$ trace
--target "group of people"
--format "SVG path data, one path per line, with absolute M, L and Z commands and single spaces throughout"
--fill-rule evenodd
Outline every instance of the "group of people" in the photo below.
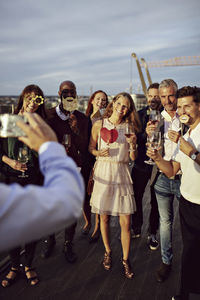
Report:
M 180 216 L 183 241 L 182 268 L 180 294 L 173 299 L 188 299 L 190 292 L 199 293 L 198 275 L 200 264 L 198 253 L 200 249 L 200 191 L 198 185 L 200 174 L 200 142 L 199 138 L 200 108 L 200 93 L 197 87 L 184 87 L 179 90 L 175 80 L 167 79 L 159 83 L 152 83 L 147 90 L 147 106 L 141 110 L 137 112 L 131 95 L 124 92 L 117 94 L 109 104 L 107 93 L 101 90 L 94 92 L 88 102 L 88 107 L 85 114 L 76 109 L 77 95 L 75 83 L 66 80 L 60 84 L 59 90 L 60 102 L 58 106 L 47 111 L 44 107 L 44 94 L 38 86 L 32 85 L 26 87 L 19 98 L 16 113 L 20 114 L 37 112 L 55 132 L 58 142 L 62 144 L 64 135 L 70 135 L 70 144 L 66 151 L 68 156 L 72 158 L 81 174 L 84 181 L 85 189 L 83 208 L 83 214 L 85 222 L 81 233 L 88 235 L 92 227 L 90 214 L 95 213 L 95 222 L 93 231 L 88 241 L 96 242 L 101 235 L 105 250 L 102 262 L 104 269 L 108 271 L 112 268 L 112 252 L 109 235 L 109 224 L 110 216 L 118 216 L 121 229 L 122 263 L 124 274 L 130 280 L 134 276 L 129 259 L 130 245 L 131 238 L 139 238 L 142 232 L 143 216 L 142 200 L 147 184 L 150 180 L 150 206 L 148 235 L 147 239 L 150 250 L 155 250 L 159 248 L 158 231 L 160 231 L 161 263 L 156 272 L 156 278 L 158 282 L 164 282 L 170 274 L 173 256 L 172 249 L 173 215 L 173 202 L 176 197 L 180 204 Z M 42 187 L 45 183 L 44 178 L 38 167 L 38 155 L 33 147 L 28 149 L 29 157 L 27 164 L 19 162 L 17 158 L 18 149 L 23 147 L 23 139 L 20 141 L 14 138 L 1 139 L 1 182 L 9 183 L 16 182 L 23 186 L 31 183 Z M 67 261 L 72 263 L 78 258 L 73 248 L 73 240 L 78 220 L 66 223 L 64 235 L 64 254 Z M 31 285 L 36 285 L 39 281 L 36 271 L 31 267 L 37 242 L 34 238 L 25 245 L 26 253 L 25 273 Z M 19 272 L 20 258 L 19 254 L 20 248 L 16 247 L 9 252 L 11 260 L 11 269 L 2 282 L 2 287 L 7 287 L 15 281 Z M 47 258 L 51 255 L 56 243 L 55 234 L 57 227 L 55 231 L 51 231 L 44 242 L 42 257 Z M 161 147 L 155 150 L 151 144 L 147 144 L 147 137 L 153 135 L 157 131 L 161 132 Z M 160 120 L 154 122 L 148 118 L 152 111 L 157 111 L 161 116 Z M 92 171 L 94 183 L 91 195 L 86 188 Z M 144 163 L 149 157 L 155 161 L 154 166 Z M 130 160 L 135 161 L 130 173 L 129 164 Z M 19 176 L 20 172 L 25 172 L 26 176 Z

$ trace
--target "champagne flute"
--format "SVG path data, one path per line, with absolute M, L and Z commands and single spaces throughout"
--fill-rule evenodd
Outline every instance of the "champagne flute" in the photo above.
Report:
M 64 134 L 63 138 L 62 143 L 63 144 L 65 148 L 67 153 L 68 153 L 69 149 L 71 146 L 71 138 L 70 134 Z
M 29 158 L 28 152 L 28 148 L 25 144 L 24 146 L 19 148 L 18 152 L 18 156 L 17 160 L 21 163 L 25 165 L 28 162 Z M 25 170 L 21 171 L 22 173 L 23 174 L 18 176 L 18 177 L 25 178 L 29 176 L 27 175 L 25 175 Z
M 149 122 L 150 120 L 152 124 L 155 125 L 157 124 L 158 126 L 159 121 L 160 123 L 161 117 L 160 112 L 156 110 L 151 110 L 149 116 Z
M 153 132 L 151 135 L 147 136 L 147 144 L 153 148 L 154 150 L 158 150 L 160 146 L 161 142 L 161 132 Z M 151 158 L 148 160 L 144 161 L 146 164 L 153 165 L 155 164 L 153 160 Z

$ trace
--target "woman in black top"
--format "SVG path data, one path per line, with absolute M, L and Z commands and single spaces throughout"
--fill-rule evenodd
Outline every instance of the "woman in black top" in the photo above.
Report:
M 30 184 L 43 185 L 43 177 L 40 172 L 37 153 L 26 146 L 16 138 L 1 139 L 0 157 L 1 165 L 1 172 L 0 181 L 7 183 L 18 183 L 23 186 Z M 44 95 L 41 89 L 36 85 L 28 85 L 23 90 L 19 98 L 15 113 L 21 115 L 25 112 L 33 113 L 36 112 L 46 120 L 46 116 L 44 102 Z M 39 281 L 35 270 L 31 267 L 36 247 L 37 241 L 35 241 L 25 245 L 25 272 L 28 283 L 32 286 L 36 285 Z M 8 287 L 18 278 L 20 267 L 20 253 L 21 247 L 19 244 L 19 247 L 11 250 L 9 253 L 11 261 L 11 268 L 8 274 L 2 281 L 2 287 Z M 21 159 L 18 151 L 22 147 L 22 154 L 25 154 L 25 160 Z M 16 227 L 17 225 L 17 219 L 16 221 Z

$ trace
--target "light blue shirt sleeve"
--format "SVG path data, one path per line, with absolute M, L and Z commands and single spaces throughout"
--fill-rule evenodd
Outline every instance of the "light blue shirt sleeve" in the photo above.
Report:
M 84 196 L 84 186 L 82 177 L 78 170 L 76 165 L 72 159 L 67 156 L 63 146 L 55 142 L 47 142 L 42 145 L 39 152 L 40 169 L 44 176 L 44 186 L 27 185 L 25 188 L 17 184 L 8 185 L 4 184 L 0 184 L 0 252 L 46 236 L 50 234 L 58 231 L 69 225 L 77 219 L 81 214 Z

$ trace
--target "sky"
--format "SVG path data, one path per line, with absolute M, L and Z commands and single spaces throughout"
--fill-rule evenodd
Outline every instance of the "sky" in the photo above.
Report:
M 96 90 L 101 89 L 111 96 L 123 91 L 129 92 L 131 84 L 134 93 L 143 93 L 135 60 L 131 55 L 134 51 L 139 59 L 143 57 L 147 61 L 160 61 L 176 57 L 200 55 L 200 0 L 194 0 L 94 0 L 76 0 L 72 1 L 64 0 L 0 0 L 0 95 L 19 95 L 26 85 L 34 83 L 41 87 L 45 95 L 56 95 L 61 81 L 70 80 L 76 84 L 78 95 L 89 95 Z M 200 66 L 189 66 L 149 68 L 153 83 L 168 78 L 172 78 L 177 82 L 179 87 L 186 85 L 195 85 L 200 86 Z M 148 82 L 144 70 L 143 72 L 148 87 Z

